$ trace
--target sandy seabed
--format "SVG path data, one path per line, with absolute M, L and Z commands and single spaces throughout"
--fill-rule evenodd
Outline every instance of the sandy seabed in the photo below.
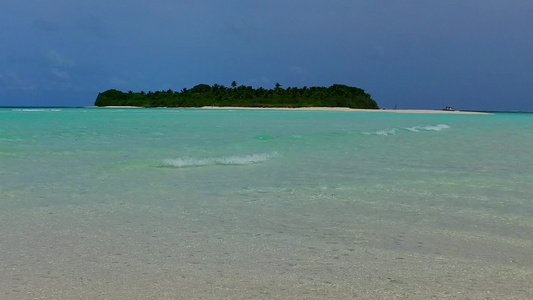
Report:
M 226 217 L 215 214 L 200 220 L 190 213 L 194 203 L 176 214 L 162 207 L 128 204 L 103 204 L 92 207 L 70 206 L 59 209 L 43 208 L 19 211 L 14 215 L 0 214 L 4 224 L 16 224 L 15 228 L 1 230 L 0 300 L 45 299 L 328 299 L 531 299 L 533 274 L 530 260 L 531 242 L 525 244 L 513 239 L 495 239 L 491 236 L 480 237 L 454 231 L 428 231 L 423 228 L 406 228 L 403 224 L 361 215 L 352 217 L 359 220 L 358 227 L 342 222 L 323 215 L 322 226 L 308 226 L 300 211 L 303 207 L 283 208 L 284 214 L 274 213 L 281 207 L 272 207 L 273 211 L 258 219 L 250 205 L 250 212 L 235 221 L 228 212 L 239 208 L 222 202 L 216 211 L 226 213 Z M 338 203 L 334 209 L 349 211 L 348 204 Z M 322 212 L 310 210 L 310 214 L 320 216 Z

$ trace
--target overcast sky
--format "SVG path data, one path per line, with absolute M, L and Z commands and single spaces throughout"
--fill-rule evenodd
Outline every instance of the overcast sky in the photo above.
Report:
M 298 0 L 282 1 L 226 0 L 0 0 L 0 106 L 39 105 L 72 106 L 92 105 L 98 93 L 113 88 L 125 91 L 150 91 L 189 88 L 200 83 L 230 85 L 234 80 L 240 85 L 271 88 L 278 82 L 284 87 L 327 86 L 336 83 L 359 87 L 371 94 L 381 108 L 442 108 L 448 105 L 461 109 L 486 110 L 533 110 L 533 0 L 434 0 Z

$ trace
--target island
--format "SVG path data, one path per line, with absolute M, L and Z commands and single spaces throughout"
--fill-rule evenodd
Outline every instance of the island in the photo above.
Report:
M 112 89 L 99 93 L 94 104 L 99 107 L 112 106 L 157 107 L 203 107 L 207 106 L 220 107 L 292 108 L 313 107 L 340 107 L 362 109 L 379 109 L 377 103 L 363 89 L 340 84 L 335 84 L 328 87 L 307 87 L 299 88 L 295 87 L 283 88 L 277 83 L 273 89 L 255 88 L 248 86 L 238 86 L 234 81 L 229 88 L 218 84 L 211 85 L 199 84 L 190 89 L 183 89 L 179 92 L 173 90 L 150 92 L 124 92 Z

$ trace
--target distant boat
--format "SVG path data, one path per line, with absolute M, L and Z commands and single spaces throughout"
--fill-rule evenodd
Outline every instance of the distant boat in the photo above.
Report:
M 451 106 L 447 106 L 442 110 L 447 111 L 455 111 L 455 109 Z

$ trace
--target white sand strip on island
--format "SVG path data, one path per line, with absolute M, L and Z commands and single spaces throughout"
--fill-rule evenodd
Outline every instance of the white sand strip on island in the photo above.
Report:
M 143 107 L 133 106 L 102 106 L 99 108 L 141 108 Z
M 483 112 L 469 111 L 465 111 L 455 110 L 451 111 L 447 110 L 429 110 L 407 109 L 401 109 L 397 110 L 387 109 L 380 109 L 382 110 L 377 110 L 380 111 L 385 112 L 406 113 L 415 113 L 436 114 L 476 114 L 491 115 L 492 113 Z
M 343 107 L 273 107 L 246 107 L 224 106 L 204 106 L 202 107 L 157 107 L 160 108 L 191 109 L 199 108 L 204 109 L 221 109 L 260 110 L 294 110 L 317 111 L 343 111 L 366 112 L 379 112 L 402 113 L 410 113 L 433 114 L 482 114 L 489 115 L 493 113 L 470 111 L 465 111 L 455 110 L 451 111 L 447 110 L 435 110 L 413 109 L 358 109 Z M 141 108 L 143 107 L 131 106 L 103 106 L 100 108 Z
M 452 111 L 444 110 L 433 110 L 411 109 L 356 109 L 344 107 L 299 107 L 295 108 L 283 107 L 229 107 L 207 106 L 202 107 L 202 109 L 237 109 L 260 110 L 299 110 L 322 111 L 348 111 L 371 112 L 381 112 L 404 113 L 415 113 L 438 114 L 492 114 L 490 113 L 483 112 L 465 111 L 460 111 L 456 110 Z

